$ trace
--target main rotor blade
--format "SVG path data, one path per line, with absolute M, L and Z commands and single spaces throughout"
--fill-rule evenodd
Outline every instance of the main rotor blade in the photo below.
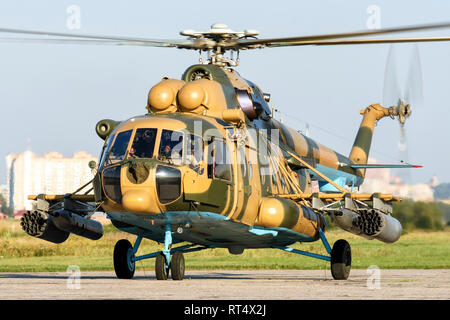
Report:
M 251 46 L 270 46 L 293 45 L 297 44 L 298 45 L 304 42 L 309 42 L 313 41 L 326 40 L 355 37 L 394 33 L 429 30 L 443 28 L 450 28 L 450 22 L 444 22 L 446 23 L 402 27 L 364 31 L 353 32 L 333 34 L 316 35 L 282 38 L 260 39 L 253 39 L 255 40 L 242 39 L 237 41 L 238 45 L 243 48 Z
M 188 47 L 193 44 L 193 40 L 171 40 L 155 39 L 137 38 L 117 36 L 84 35 L 80 34 L 64 33 L 48 32 L 44 31 L 22 30 L 16 29 L 0 28 L 0 33 L 18 34 L 31 35 L 36 35 L 53 37 L 76 38 L 80 40 L 85 40 L 89 39 L 94 40 L 103 40 L 116 41 L 121 42 L 115 44 L 126 45 L 141 45 L 145 46 L 166 47 Z M 65 40 L 63 39 L 54 39 L 56 44 L 57 40 Z M 30 38 L 30 42 L 33 42 L 34 38 Z M 111 44 L 106 42 L 102 44 Z M 96 43 L 101 45 L 101 42 Z M 49 40 L 53 38 L 49 38 Z M 42 41 L 43 39 L 39 39 Z
M 296 46 L 315 45 L 319 46 L 332 45 L 346 45 L 369 44 L 397 43 L 420 42 L 431 42 L 450 41 L 450 37 L 417 37 L 415 38 L 403 38 L 381 39 L 364 39 L 336 40 L 314 41 L 304 41 L 285 43 L 274 43 L 266 46 L 271 47 L 277 47 Z
M 117 45 L 123 42 L 122 41 L 104 40 L 80 39 L 58 39 L 36 38 L 24 38 L 4 37 L 0 37 L 0 43 L 38 43 L 61 44 L 88 44 L 111 45 Z

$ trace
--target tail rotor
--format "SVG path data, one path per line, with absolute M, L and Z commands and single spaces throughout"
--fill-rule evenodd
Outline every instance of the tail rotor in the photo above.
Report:
M 408 155 L 407 138 L 405 126 L 406 119 L 411 115 L 411 106 L 416 107 L 423 108 L 423 96 L 422 73 L 418 45 L 414 44 L 408 48 L 402 47 L 391 43 L 386 64 L 383 91 L 383 104 L 390 107 L 392 117 L 398 117 L 400 131 L 399 135 L 398 148 L 400 157 L 403 161 L 407 161 Z M 408 56 L 404 49 L 409 50 L 409 61 L 408 72 L 400 72 L 406 75 L 406 79 L 399 81 L 398 75 L 400 66 L 403 66 L 407 59 L 403 58 Z M 406 85 L 403 86 L 398 85 L 402 82 Z

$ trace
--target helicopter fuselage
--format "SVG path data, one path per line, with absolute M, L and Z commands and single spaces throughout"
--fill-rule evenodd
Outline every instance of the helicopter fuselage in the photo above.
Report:
M 94 184 L 96 200 L 119 229 L 163 242 L 166 224 L 181 231 L 172 239 L 179 242 L 186 241 L 207 246 L 255 248 L 289 244 L 299 241 L 314 241 L 319 239 L 319 231 L 325 229 L 324 217 L 310 208 L 282 196 L 291 194 L 335 190 L 333 186 L 285 152 L 289 149 L 311 166 L 326 173 L 337 184 L 343 186 L 358 186 L 364 178 L 359 171 L 351 168 L 352 160 L 288 127 L 270 116 L 266 97 L 256 85 L 241 78 L 235 71 L 208 65 L 195 65 L 188 69 L 181 80 L 165 78 L 149 91 L 148 113 L 119 123 L 105 120 L 97 125 L 97 132 L 105 141 Z M 315 190 L 311 183 L 315 179 L 319 181 L 320 190 Z M 102 126 L 107 126 L 107 132 L 100 133 Z

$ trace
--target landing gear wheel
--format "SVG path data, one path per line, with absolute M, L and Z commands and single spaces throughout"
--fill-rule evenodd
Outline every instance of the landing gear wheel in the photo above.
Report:
M 126 239 L 122 239 L 117 242 L 114 249 L 113 259 L 114 261 L 114 268 L 116 275 L 119 279 L 129 279 L 133 278 L 135 271 L 135 263 L 132 259 L 133 255 L 133 248 L 130 242 Z
M 172 279 L 175 280 L 183 280 L 185 271 L 185 263 L 184 256 L 182 252 L 176 251 L 173 255 L 171 261 L 171 267 Z
M 156 257 L 155 266 L 155 271 L 157 280 L 167 280 L 168 278 L 169 272 L 169 268 L 166 268 L 166 259 L 165 255 L 161 252 L 160 251 Z
M 346 240 L 340 239 L 335 242 L 332 249 L 331 254 L 331 271 L 332 275 L 335 280 L 347 280 L 350 273 L 351 265 L 351 251 L 350 244 Z

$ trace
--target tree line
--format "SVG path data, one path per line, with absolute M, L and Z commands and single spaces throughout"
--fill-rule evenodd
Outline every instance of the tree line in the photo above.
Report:
M 6 199 L 4 198 L 2 194 L 0 194 L 0 213 L 3 213 L 10 217 L 13 217 L 14 215 L 14 209 L 8 206 L 7 205 Z
M 427 202 L 419 201 L 415 202 L 409 199 L 405 199 L 400 202 L 393 204 L 393 216 L 400 221 L 405 231 L 406 230 L 416 229 L 429 230 L 443 230 L 447 221 L 450 221 L 450 205 L 436 202 Z

